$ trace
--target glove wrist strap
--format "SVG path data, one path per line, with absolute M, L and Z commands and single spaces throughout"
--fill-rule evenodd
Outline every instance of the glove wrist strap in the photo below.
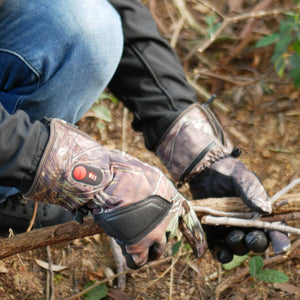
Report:
M 156 148 L 156 153 L 176 181 L 183 182 L 189 181 L 195 174 L 201 172 L 204 168 L 208 167 L 214 162 L 220 159 L 231 155 L 233 148 L 231 144 L 225 135 L 223 129 L 211 110 L 206 105 L 202 106 L 197 104 L 191 106 L 180 115 L 173 123 Z

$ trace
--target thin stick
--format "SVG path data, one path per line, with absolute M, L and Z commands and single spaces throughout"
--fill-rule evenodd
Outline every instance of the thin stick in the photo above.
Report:
M 300 184 L 300 178 L 296 178 L 298 179 L 295 179 L 289 184 L 274 195 L 272 196 L 270 200 L 271 200 L 271 203 L 273 206 L 274 202 L 275 202 L 284 195 L 288 193 L 292 188 L 299 184 Z
M 193 29 L 201 34 L 205 34 L 206 32 L 206 30 L 199 25 L 196 20 L 190 12 L 186 6 L 186 5 L 185 1 L 181 0 L 174 0 L 174 3 L 178 9 L 181 15 L 190 25 Z
M 32 217 L 29 225 L 26 231 L 27 232 L 31 231 L 32 228 L 34 224 L 36 218 L 38 206 L 38 202 L 35 202 L 34 207 L 34 209 Z
M 208 216 L 204 216 L 201 220 L 201 224 L 218 225 L 234 226 L 241 227 L 253 227 L 271 230 L 280 231 L 300 235 L 300 229 L 293 227 L 281 224 L 273 223 L 266 222 L 258 220 L 246 220 L 237 218 L 221 217 Z
M 170 44 L 173 48 L 175 48 L 177 43 L 178 38 L 181 30 L 184 24 L 184 18 L 182 17 L 177 23 L 171 39 Z
M 46 299 L 54 300 L 55 298 L 55 292 L 54 277 L 54 273 L 52 267 L 53 264 L 51 254 L 50 246 L 47 246 L 46 248 L 47 252 L 49 268 L 49 270 L 47 270 L 47 276 L 49 273 L 49 298 Z
M 202 41 L 195 46 L 188 54 L 184 59 L 185 62 L 189 59 L 197 52 L 201 53 L 205 51 L 221 34 L 229 24 L 238 22 L 239 21 L 247 19 L 256 18 L 260 18 L 272 15 L 274 16 L 276 15 L 285 13 L 287 11 L 284 9 L 273 9 L 275 10 L 263 11 L 265 10 L 259 11 L 251 12 L 234 16 L 232 17 L 226 17 L 221 25 L 216 31 L 215 33 L 211 35 L 209 39 L 204 42 Z M 300 7 L 298 5 L 293 7 L 292 6 L 291 10 L 299 10 Z
M 151 267 L 154 267 L 161 264 L 169 261 L 173 259 L 173 256 L 169 256 L 165 258 L 155 261 L 144 266 L 137 270 L 128 269 L 128 270 L 109 277 L 101 281 L 96 281 L 94 284 L 80 292 L 69 297 L 64 300 L 71 300 L 81 296 L 87 292 L 93 289 L 99 285 L 115 279 L 119 277 L 127 274 L 132 274 L 136 273 L 141 270 Z M 178 258 L 182 256 L 184 256 L 192 252 L 188 251 L 178 255 Z
M 225 15 L 224 17 L 223 13 L 210 3 L 206 2 L 208 1 L 201 0 L 197 0 L 205 6 L 209 8 L 211 10 L 217 14 L 223 19 L 225 19 Z
M 240 218 L 249 219 L 253 218 L 254 214 L 253 212 L 246 213 L 240 212 L 226 212 L 218 210 L 196 205 L 198 206 L 193 206 L 194 211 L 196 212 L 203 213 L 209 215 L 220 216 L 225 217 Z

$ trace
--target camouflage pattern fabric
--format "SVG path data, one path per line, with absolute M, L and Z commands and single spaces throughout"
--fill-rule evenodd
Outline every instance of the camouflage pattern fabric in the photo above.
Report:
M 87 135 L 61 120 L 53 119 L 50 123 L 50 138 L 41 161 L 33 184 L 26 196 L 32 200 L 59 205 L 67 209 L 72 210 L 84 205 L 89 208 L 97 221 L 97 216 L 120 210 L 125 207 L 130 207 L 151 196 L 157 196 L 169 202 L 172 206 L 164 218 L 150 233 L 144 228 L 145 233 L 134 245 L 124 244 L 125 251 L 130 255 L 136 265 L 140 266 L 148 260 L 149 247 L 155 244 L 155 257 L 159 256 L 163 251 L 166 241 L 166 232 L 169 232 L 171 238 L 177 231 L 179 219 L 187 225 L 187 234 L 194 239 L 194 253 L 198 256 L 203 254 L 205 247 L 205 241 L 201 225 L 196 215 L 186 200 L 177 190 L 171 181 L 157 168 L 119 151 L 109 151 Z M 81 173 L 76 175 L 74 170 L 79 166 L 91 170 L 89 175 L 95 182 L 81 180 L 86 175 Z M 146 220 L 148 212 L 143 212 Z M 142 229 L 143 224 L 139 224 Z
M 191 106 L 178 117 L 170 127 L 169 131 L 165 134 L 156 150 L 156 153 L 176 181 L 188 181 L 195 174 L 199 173 L 205 168 L 210 166 L 214 162 L 222 158 L 230 155 L 233 149 L 231 144 L 224 134 L 217 120 L 208 108 L 196 104 Z M 190 170 L 183 179 L 182 176 L 190 165 L 202 154 L 203 156 L 191 171 Z

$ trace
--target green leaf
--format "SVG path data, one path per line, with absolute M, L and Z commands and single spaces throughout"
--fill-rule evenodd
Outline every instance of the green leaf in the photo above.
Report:
M 255 277 L 259 280 L 268 282 L 273 283 L 278 283 L 287 282 L 289 279 L 289 277 L 285 274 L 284 273 L 277 270 L 263 270 L 259 272 L 258 272 Z
M 176 242 L 176 243 L 172 245 L 172 256 L 176 256 L 175 255 L 179 250 L 181 245 L 181 241 L 180 241 Z
M 295 42 L 291 45 L 291 47 L 300 58 L 300 41 L 297 41 Z
M 269 35 L 263 38 L 256 43 L 256 47 L 258 48 L 261 47 L 265 47 L 274 43 L 278 41 L 279 39 L 279 35 L 278 33 L 274 33 L 274 34 Z
M 98 99 L 100 100 L 107 99 L 111 100 L 112 102 L 116 104 L 117 102 L 118 104 L 118 99 L 112 95 L 107 93 L 102 93 L 99 97 Z
M 98 285 L 94 288 L 84 294 L 85 299 L 88 300 L 99 300 L 104 298 L 108 293 L 108 289 L 104 283 L 99 285 Z M 84 286 L 84 290 L 85 289 L 89 287 L 95 283 L 96 282 L 89 282 Z
M 294 53 L 290 58 L 289 60 L 291 68 L 294 69 L 299 69 L 300 67 L 300 56 L 296 53 Z
M 189 243 L 185 243 L 183 247 L 183 250 L 186 251 L 191 251 L 192 249 L 191 245 Z
M 105 129 L 106 128 L 105 124 L 97 122 L 96 125 L 97 127 L 100 131 Z
M 210 26 L 212 26 L 214 23 L 216 19 L 217 18 L 213 15 L 208 15 L 207 17 L 206 15 L 205 22 Z
M 283 56 L 280 56 L 274 63 L 276 73 L 281 77 L 283 77 L 285 68 L 285 60 Z
M 235 268 L 243 263 L 249 256 L 247 255 L 239 256 L 235 255 L 234 254 L 233 259 L 231 262 L 224 264 L 222 264 L 222 267 L 226 270 L 230 270 Z
M 292 38 L 292 36 L 288 34 L 284 35 L 286 36 L 281 36 L 278 42 L 275 47 L 275 52 L 282 54 L 286 53 L 291 42 Z
M 105 121 L 110 122 L 112 121 L 111 113 L 109 109 L 106 107 L 100 104 L 96 105 L 94 105 L 91 109 L 96 115 L 99 118 Z
M 249 271 L 250 275 L 254 276 L 254 277 L 259 273 L 263 266 L 263 258 L 259 256 L 255 256 L 251 258 L 249 262 Z
M 290 11 L 288 12 L 284 12 L 284 16 L 285 15 L 295 18 L 299 16 L 298 15 L 296 12 Z
M 279 30 L 281 34 L 282 37 L 286 35 L 290 35 L 290 34 L 295 23 L 295 22 L 293 18 L 289 18 L 282 20 L 280 23 Z
M 300 86 L 300 69 L 294 68 L 296 69 L 293 69 L 289 72 L 288 77 L 292 79 L 293 81 L 293 83 L 296 89 L 298 89 Z

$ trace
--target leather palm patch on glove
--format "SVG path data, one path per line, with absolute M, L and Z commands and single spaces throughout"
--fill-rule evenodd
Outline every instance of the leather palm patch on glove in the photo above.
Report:
M 183 234 L 188 237 L 197 257 L 203 254 L 206 244 L 201 225 L 195 213 L 184 198 L 158 168 L 154 167 L 120 151 L 109 151 L 85 134 L 65 122 L 54 119 L 50 121 L 50 138 L 41 161 L 33 184 L 26 196 L 34 200 L 55 204 L 71 210 L 85 207 L 92 212 L 96 223 L 100 225 L 107 234 L 115 238 L 122 248 L 129 267 L 134 268 L 141 266 L 150 260 L 160 256 L 164 249 L 168 238 L 172 238 L 176 233 L 180 222 L 184 224 Z

